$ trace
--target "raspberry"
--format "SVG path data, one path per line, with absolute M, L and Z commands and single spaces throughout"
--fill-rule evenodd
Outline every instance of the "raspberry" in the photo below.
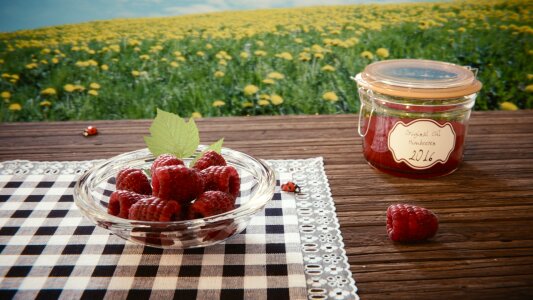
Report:
M 201 158 L 198 159 L 195 163 L 193 167 L 194 168 L 198 170 L 203 170 L 211 166 L 225 166 L 226 162 L 224 158 L 218 153 L 212 150 L 209 150 L 204 153 Z
M 150 183 L 148 179 L 142 170 L 138 169 L 129 168 L 125 168 L 118 172 L 116 179 L 116 190 L 125 190 L 145 195 L 149 195 L 152 193 L 152 189 Z
M 412 205 L 402 204 L 396 204 L 388 207 L 387 212 L 387 232 L 390 239 L 399 242 L 410 242 L 419 241 L 431 238 L 436 234 L 438 227 L 438 220 L 435 214 L 424 208 Z
M 148 221 L 157 221 L 166 222 L 180 220 L 181 208 L 180 204 L 175 201 L 171 201 L 163 200 L 159 198 L 155 197 L 148 197 L 150 198 L 145 198 L 138 201 L 132 205 L 129 211 L 129 219 L 133 220 Z
M 158 168 L 152 178 L 153 191 L 153 195 L 166 200 L 174 200 L 183 205 L 189 203 L 204 191 L 204 181 L 197 170 L 180 165 L 175 166 L 166 166 Z
M 231 195 L 227 193 L 219 191 L 206 191 L 199 196 L 189 207 L 188 214 L 188 218 L 192 219 L 208 217 L 223 213 L 235 209 L 235 198 Z
M 177 165 L 185 165 L 183 161 L 174 156 L 170 154 L 162 154 L 157 157 L 153 163 L 151 167 L 151 171 L 152 177 L 154 173 L 155 174 L 156 169 L 160 167 L 166 166 Z
M 230 194 L 234 197 L 238 197 L 240 190 L 240 179 L 239 175 L 237 171 L 234 167 L 230 166 L 212 166 L 205 169 L 200 172 L 205 182 L 205 191 L 212 190 L 225 192 Z
M 116 190 L 111 194 L 108 206 L 108 212 L 109 214 L 123 218 L 128 218 L 129 210 L 132 205 L 141 199 L 146 197 L 145 195 L 141 195 L 130 191 L 122 190 Z

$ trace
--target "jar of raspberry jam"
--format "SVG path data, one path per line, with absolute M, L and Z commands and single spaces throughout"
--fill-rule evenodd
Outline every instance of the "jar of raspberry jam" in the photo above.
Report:
M 482 86 L 471 68 L 438 61 L 411 59 L 400 59 L 377 62 L 369 65 L 355 77 L 361 102 L 360 109 L 358 130 L 363 139 L 363 155 L 370 165 L 384 172 L 398 176 L 414 178 L 426 178 L 447 175 L 457 170 L 463 158 L 464 143 L 470 114 L 478 92 Z

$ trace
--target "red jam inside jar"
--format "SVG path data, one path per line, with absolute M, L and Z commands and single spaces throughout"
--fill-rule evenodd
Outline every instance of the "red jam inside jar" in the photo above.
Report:
M 363 138 L 363 149 L 364 157 L 370 165 L 386 173 L 397 176 L 413 178 L 427 178 L 449 174 L 458 169 L 463 159 L 464 146 L 470 113 L 481 84 L 470 69 L 452 64 L 434 61 L 405 59 L 384 61 L 368 65 L 364 71 L 356 76 L 361 103 L 359 119 L 359 133 Z

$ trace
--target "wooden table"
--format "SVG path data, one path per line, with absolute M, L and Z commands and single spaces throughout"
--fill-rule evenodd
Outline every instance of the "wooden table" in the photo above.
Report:
M 475 112 L 471 119 L 465 154 L 465 161 L 459 171 L 446 177 L 430 180 L 415 180 L 392 177 L 370 168 L 363 158 L 360 139 L 356 132 L 356 115 L 347 115 L 213 118 L 198 120 L 203 144 L 211 142 L 225 136 L 225 146 L 266 159 L 302 158 L 323 156 L 352 270 L 362 299 L 533 299 L 533 111 L 513 112 Z M 0 124 L 0 160 L 22 159 L 35 160 L 84 160 L 110 157 L 120 153 L 145 147 L 142 136 L 147 134 L 151 120 L 67 122 Z M 394 244 L 387 238 L 385 228 L 385 212 L 388 204 L 406 202 L 431 208 L 440 217 L 440 230 L 432 242 L 410 245 Z M 80 133 L 89 123 L 101 130 L 98 136 L 86 138 Z

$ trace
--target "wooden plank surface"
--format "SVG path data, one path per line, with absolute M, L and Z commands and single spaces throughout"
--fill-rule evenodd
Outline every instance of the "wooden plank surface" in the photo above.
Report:
M 197 120 L 203 143 L 209 143 L 225 136 L 225 146 L 265 159 L 303 158 L 323 156 L 352 270 L 362 299 L 533 299 L 533 111 L 513 112 L 473 112 L 466 143 L 465 160 L 460 170 L 449 176 L 428 180 L 416 180 L 393 177 L 371 169 L 364 160 L 361 149 L 361 140 L 356 131 L 357 119 L 355 115 L 283 116 L 213 118 Z M 103 158 L 144 147 L 142 136 L 147 134 L 151 120 L 29 123 L 5 123 L 0 125 L 0 160 L 22 159 L 33 160 L 81 160 Z M 388 204 L 406 202 L 430 208 L 439 215 L 440 223 L 439 234 L 430 242 L 411 245 L 394 244 L 388 240 L 385 230 L 385 212 Z M 101 134 L 86 139 L 80 132 L 88 125 L 97 126 Z

